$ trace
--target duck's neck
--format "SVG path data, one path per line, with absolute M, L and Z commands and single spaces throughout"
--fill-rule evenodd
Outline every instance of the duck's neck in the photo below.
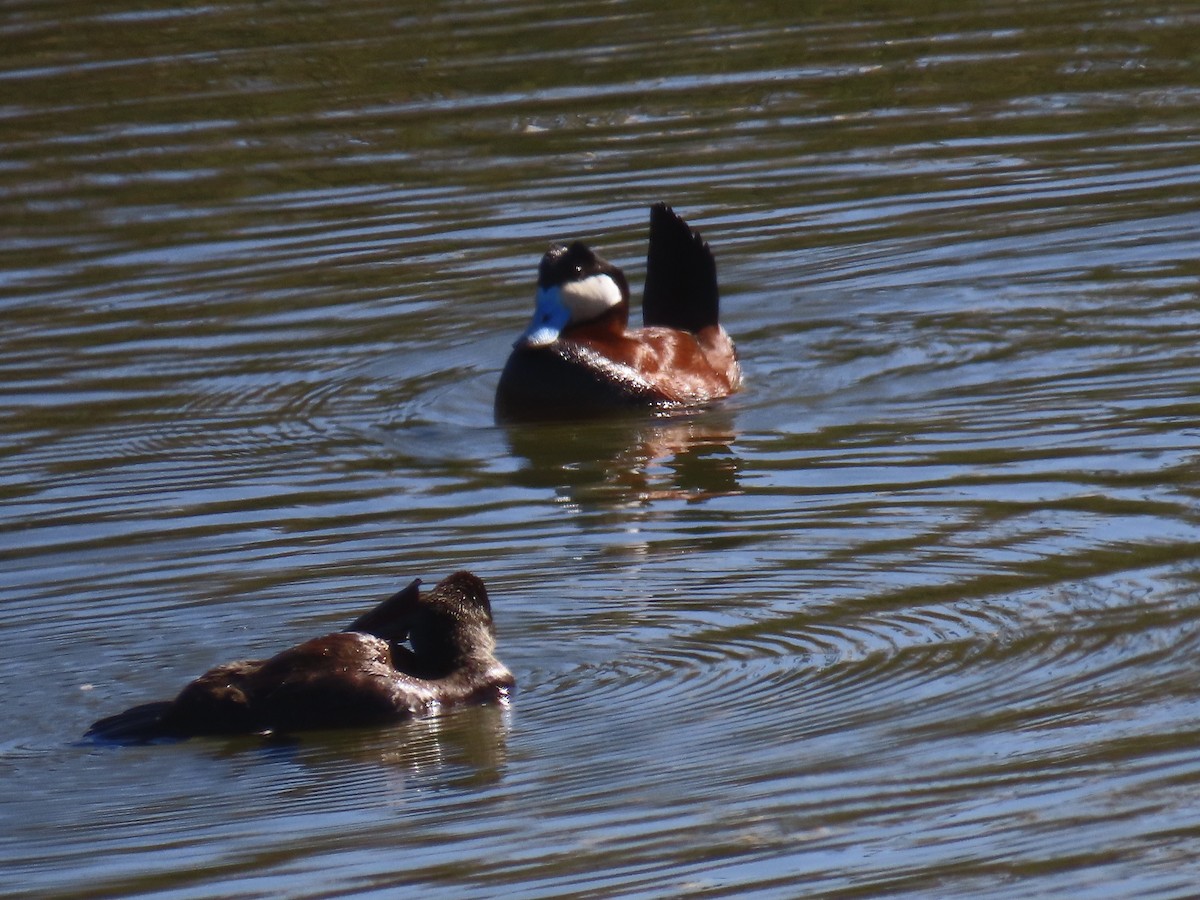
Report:
M 597 318 L 582 324 L 569 327 L 562 335 L 566 338 L 582 338 L 595 339 L 613 335 L 623 335 L 628 328 L 629 308 L 625 302 L 613 307 Z

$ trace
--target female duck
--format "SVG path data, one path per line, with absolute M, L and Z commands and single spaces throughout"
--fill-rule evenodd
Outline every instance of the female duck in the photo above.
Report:
M 267 659 L 235 662 L 218 666 L 187 685 L 174 700 L 142 705 L 94 723 L 87 735 L 97 738 L 133 742 L 200 735 L 289 731 L 368 725 L 404 718 L 438 706 L 503 700 L 516 680 L 494 655 L 494 626 L 484 582 L 466 571 L 450 575 L 422 597 L 416 580 L 338 633 L 316 638 Z
M 702 404 L 728 396 L 740 388 L 741 376 L 734 345 L 719 321 L 719 299 L 715 261 L 707 244 L 666 204 L 652 206 L 642 329 L 629 331 L 629 289 L 623 272 L 579 242 L 551 247 L 539 264 L 535 314 L 531 323 L 516 343 L 501 376 L 496 394 L 496 414 L 501 420 L 574 417 L 632 407 L 672 407 Z

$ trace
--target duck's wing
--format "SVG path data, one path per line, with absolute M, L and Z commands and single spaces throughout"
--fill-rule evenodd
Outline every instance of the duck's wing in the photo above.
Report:
M 643 319 L 646 326 L 663 326 L 695 332 L 719 323 L 719 297 L 715 260 L 709 247 L 702 237 L 665 203 L 657 203 L 651 207 L 647 270 L 643 300 Z
M 413 581 L 395 594 L 381 602 L 378 606 L 354 620 L 344 631 L 365 633 L 390 641 L 403 641 L 407 636 L 412 609 L 420 600 L 420 578 Z

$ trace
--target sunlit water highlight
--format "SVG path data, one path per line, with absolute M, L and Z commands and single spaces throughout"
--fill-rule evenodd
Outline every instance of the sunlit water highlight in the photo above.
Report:
M 1185 3 L 1123 9 L 1100 3 L 842 6 L 800 11 L 763 4 L 456 3 L 409 16 L 388 5 L 208 7 L 18 4 L 0 26 L 0 228 L 0 577 L 6 731 L 0 741 L 0 891 L 9 896 L 328 896 L 410 889 L 447 896 L 1181 896 L 1194 892 L 1200 831 L 1196 600 L 1200 178 L 1199 14 Z M 466 709 L 377 731 L 112 749 L 79 741 L 92 719 L 170 693 L 215 662 L 268 652 L 341 625 L 400 582 L 467 567 L 491 586 L 503 658 L 521 684 L 509 708 Z M 587 238 L 642 283 L 647 206 L 664 198 L 685 214 L 718 252 L 725 321 L 742 354 L 748 390 L 714 411 L 577 426 L 496 427 L 490 413 L 496 375 L 532 307 L 534 265 L 550 239 Z

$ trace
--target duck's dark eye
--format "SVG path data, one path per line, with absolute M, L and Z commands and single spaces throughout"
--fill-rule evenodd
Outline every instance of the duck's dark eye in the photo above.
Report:
M 581 274 L 582 272 L 582 266 L 578 264 L 577 264 L 573 267 L 575 275 L 576 274 Z

